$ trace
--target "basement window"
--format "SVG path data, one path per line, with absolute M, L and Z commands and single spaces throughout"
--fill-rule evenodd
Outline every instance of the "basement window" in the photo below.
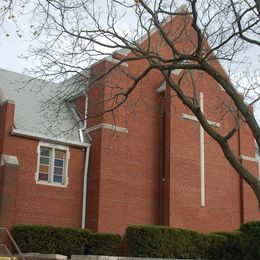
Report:
M 65 146 L 58 145 L 46 143 L 40 143 L 37 150 L 38 154 L 38 159 L 36 175 L 36 183 L 39 184 L 50 185 L 57 186 L 66 187 L 68 183 L 68 168 L 69 152 L 69 148 Z

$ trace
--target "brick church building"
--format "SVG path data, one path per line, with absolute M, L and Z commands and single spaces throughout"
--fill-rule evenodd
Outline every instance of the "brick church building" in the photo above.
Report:
M 118 108 L 114 114 L 103 112 L 109 109 L 109 103 L 105 102 L 111 93 L 111 82 L 123 88 L 129 86 L 129 79 L 119 70 L 122 68 L 135 74 L 145 69 L 145 62 L 133 61 L 123 63 L 116 70 L 91 86 L 87 92 L 71 93 L 69 98 L 60 103 L 59 111 L 62 117 L 53 119 L 55 103 L 55 90 L 66 91 L 65 84 L 46 82 L 10 71 L 0 70 L 0 226 L 10 227 L 14 224 L 35 224 L 89 228 L 96 232 L 110 232 L 123 234 L 127 226 L 135 224 L 149 224 L 188 228 L 204 232 L 237 229 L 241 223 L 255 219 L 260 219 L 260 214 L 256 198 L 247 184 L 241 180 L 239 176 L 225 159 L 219 146 L 205 133 L 192 113 L 176 98 L 158 71 L 149 72 L 124 105 Z M 225 93 L 218 84 L 203 73 L 194 73 L 194 79 L 198 87 L 198 97 L 210 124 L 223 134 L 231 128 L 233 122 L 231 116 L 221 117 L 221 112 L 215 108 L 219 99 L 225 100 Z M 233 151 L 254 174 L 259 177 L 260 163 L 256 155 L 254 139 L 246 125 L 242 124 L 240 131 L 232 137 L 231 144 Z M 118 57 L 134 55 L 130 52 L 120 51 L 91 66 L 91 75 L 97 75 L 118 62 Z M 90 115 L 100 114 L 100 117 L 92 117 L 82 124 L 80 120 L 85 111 Z M 172 77 L 179 78 L 183 71 L 173 71 Z M 154 31 L 152 41 L 158 42 L 158 32 Z M 161 44 L 160 48 L 163 55 L 169 55 Z M 141 44 L 146 44 L 145 38 Z M 221 68 L 220 63 L 214 62 Z M 87 84 L 82 87 L 87 89 Z

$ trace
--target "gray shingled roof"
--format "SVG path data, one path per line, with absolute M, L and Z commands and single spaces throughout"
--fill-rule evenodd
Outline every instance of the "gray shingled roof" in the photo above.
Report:
M 77 123 L 80 118 L 75 118 L 75 113 L 73 114 L 67 103 L 64 100 L 66 95 L 61 93 L 68 92 L 62 84 L 48 82 L 30 77 L 25 75 L 1 69 L 0 70 L 0 102 L 3 102 L 7 100 L 13 100 L 16 106 L 15 110 L 14 127 L 17 129 L 34 133 L 45 135 L 51 138 L 62 138 L 71 141 L 80 141 L 78 132 L 78 128 L 82 127 L 82 123 Z

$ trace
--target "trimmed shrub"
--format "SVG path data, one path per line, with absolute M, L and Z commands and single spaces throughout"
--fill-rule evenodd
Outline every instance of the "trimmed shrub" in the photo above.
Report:
M 61 228 L 57 228 L 56 243 L 56 248 L 57 252 L 61 252 L 58 254 L 61 254 L 69 256 L 77 254 L 83 254 L 85 250 L 89 247 L 89 240 L 91 239 L 91 235 L 90 231 L 88 231 L 81 229 Z
M 244 259 L 240 242 L 241 232 L 237 231 L 231 232 L 222 232 L 207 234 L 199 233 L 195 231 L 177 228 L 173 228 L 156 226 L 132 226 L 127 228 L 126 233 L 130 256 L 137 257 L 175 258 L 210 259 L 218 259 L 229 260 L 238 259 L 236 260 Z
M 229 260 L 234 259 L 260 259 L 260 221 L 253 221 L 241 225 L 240 231 L 228 232 L 218 232 L 205 235 L 195 231 L 179 228 L 173 228 L 162 226 L 131 226 L 127 228 L 126 233 L 130 256 L 137 257 L 145 257 L 166 258 L 221 259 Z M 73 254 L 78 255 L 84 254 L 95 255 L 117 255 L 118 247 L 122 238 L 118 235 L 114 234 L 91 233 L 89 230 L 85 230 L 74 228 L 64 228 L 35 225 L 15 225 L 12 230 L 12 235 L 23 253 L 31 252 L 51 254 L 61 254 L 69 256 Z
M 227 243 L 227 239 L 225 236 L 217 234 L 205 234 L 207 235 L 203 235 L 203 241 L 200 247 L 200 251 L 203 258 L 210 259 L 226 259 L 225 256 L 226 255 L 225 248 Z
M 134 257 L 144 257 L 167 258 L 200 258 L 205 255 L 201 255 L 200 249 L 202 248 L 203 235 L 195 231 L 188 230 L 179 228 L 173 228 L 158 226 L 131 226 L 127 228 L 126 233 L 130 255 Z
M 113 256 L 117 255 L 118 251 L 119 244 L 121 240 L 121 237 L 118 235 L 114 234 L 110 234 L 94 233 L 96 234 L 91 234 L 89 243 L 89 247 L 88 251 L 84 251 L 89 255 L 98 255 Z
M 91 234 L 90 230 L 85 230 L 74 228 L 63 228 L 46 226 L 34 225 L 15 225 L 12 230 L 12 234 L 21 251 L 25 253 L 29 252 L 33 252 L 49 254 L 61 254 L 69 256 L 73 254 L 83 254 L 86 249 L 89 245 L 89 241 Z
M 241 225 L 240 229 L 241 233 L 241 244 L 245 259 L 260 259 L 260 221 L 252 221 Z
M 220 251 L 220 254 L 218 254 L 222 257 L 219 257 L 220 259 L 231 260 L 235 259 L 239 260 L 244 259 L 243 256 L 243 254 L 241 246 L 241 232 L 239 231 L 235 231 L 231 232 L 217 232 L 213 234 L 215 234 L 224 236 L 227 239 L 223 249 L 216 249 L 216 251 Z M 221 250 L 223 254 L 222 256 L 221 255 Z

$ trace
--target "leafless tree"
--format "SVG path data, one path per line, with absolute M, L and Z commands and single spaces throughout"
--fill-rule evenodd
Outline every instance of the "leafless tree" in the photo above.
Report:
M 0 3 L 0 28 L 6 32 L 6 36 L 9 37 L 9 32 L 4 29 L 6 29 L 6 25 L 10 22 L 14 24 L 16 28 L 16 34 L 20 37 L 22 37 L 19 24 L 18 19 L 21 15 L 24 15 L 31 11 L 28 9 L 30 1 L 31 0 L 1 0 Z
M 39 40 L 39 45 L 29 50 L 29 55 L 39 61 L 32 74 L 52 80 L 65 82 L 73 76 L 80 79 L 79 84 L 83 85 L 87 82 L 89 87 L 106 77 L 118 71 L 131 80 L 131 84 L 127 88 L 123 88 L 111 81 L 111 96 L 103 102 L 110 102 L 111 106 L 106 112 L 112 112 L 127 102 L 128 98 L 140 85 L 143 78 L 153 70 L 157 70 L 170 87 L 175 95 L 193 112 L 208 135 L 218 143 L 226 158 L 239 175 L 250 185 L 260 204 L 260 181 L 241 162 L 239 157 L 231 150 L 230 141 L 239 130 L 242 122 L 246 124 L 252 133 L 259 148 L 260 146 L 260 128 L 252 112 L 252 107 L 260 100 L 259 81 L 259 71 L 251 69 L 253 65 L 242 59 L 247 51 L 253 48 L 259 51 L 260 41 L 260 5 L 259 0 L 229 0 L 225 1 L 211 0 L 185 0 L 181 1 L 167 0 L 108 0 L 104 1 L 84 0 L 39 0 L 34 3 L 34 16 L 37 24 L 33 26 L 33 36 Z M 234 116 L 234 124 L 232 129 L 222 136 L 217 129 L 210 125 L 200 107 L 198 99 L 198 90 L 193 79 L 194 75 L 202 72 L 217 83 L 216 87 L 221 86 L 229 100 L 220 100 L 223 117 L 229 112 Z M 95 78 L 90 72 L 91 65 L 107 56 L 112 54 L 117 61 Z M 122 64 L 136 61 L 145 62 L 146 68 L 137 74 L 132 73 L 126 69 L 122 68 Z M 247 70 L 246 80 L 235 81 L 232 72 L 239 67 L 246 67 L 248 64 L 251 70 Z M 177 70 L 183 70 L 178 79 L 171 77 L 171 73 Z M 188 78 L 190 83 L 189 92 L 183 86 L 183 81 Z M 155 44 L 152 40 L 155 30 L 160 36 Z M 162 47 L 168 49 L 168 55 L 164 56 L 160 51 Z M 171 30 L 167 30 L 165 25 L 172 22 Z M 67 93 L 61 95 L 71 95 L 73 83 Z M 226 73 L 218 63 L 225 63 Z M 131 27 L 125 25 L 131 20 Z M 98 115 L 88 115 L 84 118 Z

